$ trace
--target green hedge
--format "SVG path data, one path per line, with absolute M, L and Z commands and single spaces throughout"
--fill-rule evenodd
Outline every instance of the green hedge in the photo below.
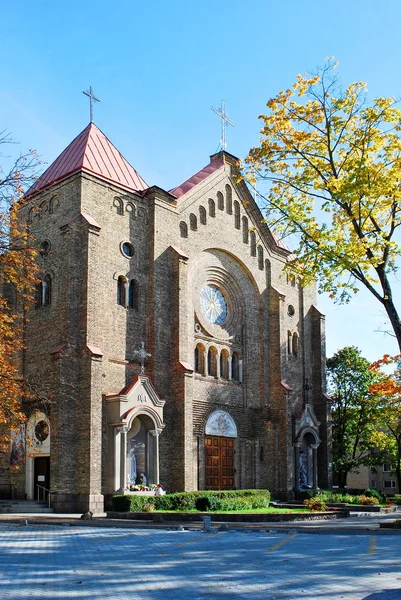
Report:
M 336 503 L 359 504 L 367 504 L 366 498 L 373 498 L 377 499 L 378 503 L 383 502 L 386 498 L 385 494 L 382 494 L 376 490 L 371 489 L 367 489 L 358 495 L 352 494 L 345 490 L 307 490 L 296 493 L 296 499 L 303 501 L 314 498 L 318 498 L 327 503 Z
M 114 511 L 121 512 L 141 512 L 145 510 L 149 510 L 149 505 L 154 506 L 155 510 L 178 511 L 184 512 L 197 509 L 202 511 L 217 510 L 237 510 L 261 508 L 268 507 L 270 500 L 270 492 L 267 490 L 228 490 L 224 491 L 198 491 L 167 494 L 161 496 L 117 495 L 112 497 L 112 507 Z M 203 508 L 196 508 L 199 506 Z

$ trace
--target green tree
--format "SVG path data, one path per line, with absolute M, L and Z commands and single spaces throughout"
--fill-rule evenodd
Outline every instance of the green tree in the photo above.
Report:
M 369 105 L 364 82 L 352 83 L 343 91 L 335 75 L 336 64 L 330 59 L 315 75 L 299 76 L 294 85 L 268 101 L 268 113 L 259 117 L 262 122 L 260 145 L 251 150 L 245 162 L 245 177 L 253 184 L 258 178 L 268 181 L 268 192 L 260 197 L 265 202 L 267 223 L 282 237 L 296 233 L 300 240 L 289 266 L 297 273 L 304 284 L 316 279 L 320 288 L 341 302 L 347 302 L 360 285 L 365 286 L 386 311 L 401 351 L 401 324 L 392 293 L 392 276 L 400 255 L 400 245 L 394 238 L 401 221 L 401 112 L 395 105 L 394 98 L 377 98 Z
M 369 361 L 362 356 L 360 350 L 354 347 L 345 347 L 327 360 L 328 388 L 332 401 L 333 449 L 333 468 L 341 488 L 346 485 L 348 473 L 357 470 L 362 465 L 374 465 L 378 459 L 377 455 L 373 458 L 371 451 L 373 438 L 376 433 L 379 416 L 379 400 L 377 395 L 371 391 L 373 386 L 378 380 L 378 374 L 371 370 Z

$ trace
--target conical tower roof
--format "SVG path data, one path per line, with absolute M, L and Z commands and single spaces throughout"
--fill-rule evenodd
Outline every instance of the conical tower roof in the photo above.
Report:
M 24 196 L 29 196 L 43 190 L 52 184 L 80 171 L 88 172 L 130 190 L 137 191 L 146 190 L 148 186 L 138 173 L 128 162 L 98 127 L 94 123 L 90 123 L 69 145 L 31 187 Z

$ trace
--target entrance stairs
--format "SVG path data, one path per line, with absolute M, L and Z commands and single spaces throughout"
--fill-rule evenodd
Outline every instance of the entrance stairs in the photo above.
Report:
M 48 507 L 48 502 L 37 502 L 33 500 L 0 500 L 0 514 L 20 514 L 43 513 L 54 513 L 53 509 Z

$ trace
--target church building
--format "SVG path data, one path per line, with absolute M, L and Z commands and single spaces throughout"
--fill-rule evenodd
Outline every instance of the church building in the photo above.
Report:
M 104 511 L 114 493 L 126 491 L 140 476 L 149 483 L 161 483 L 167 491 L 266 488 L 278 497 L 289 498 L 299 487 L 327 487 L 331 481 L 329 407 L 325 393 L 325 356 L 324 317 L 317 307 L 315 287 L 304 287 L 283 270 L 291 252 L 269 229 L 247 185 L 238 178 L 239 160 L 224 150 L 211 156 L 207 165 L 171 191 L 148 185 L 93 122 L 88 124 L 28 191 L 20 212 L 40 248 L 36 301 L 25 322 L 26 349 L 22 361 L 23 374 L 50 392 L 49 410 L 39 409 L 30 415 L 25 429 L 31 443 L 25 461 L 13 475 L 18 495 L 36 499 L 38 490 L 51 490 L 51 506 L 58 512 Z

